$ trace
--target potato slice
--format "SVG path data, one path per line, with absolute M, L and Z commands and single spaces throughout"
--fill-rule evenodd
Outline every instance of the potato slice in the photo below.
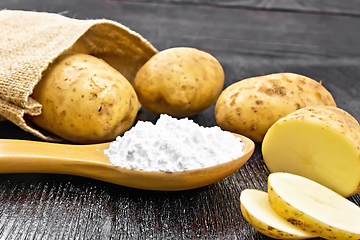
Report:
M 315 181 L 329 188 L 346 197 L 353 195 L 359 192 L 360 180 L 360 127 L 357 121 L 349 114 L 343 110 L 330 106 L 314 106 L 300 109 L 277 121 L 268 131 L 265 136 L 262 146 L 262 151 L 264 160 L 270 172 L 287 172 L 303 176 Z
M 240 197 L 241 205 L 241 210 L 244 217 L 251 225 L 261 233 L 267 236 L 278 239 L 303 239 L 316 237 L 312 234 L 304 231 L 288 222 L 283 218 L 278 215 L 272 208 L 269 202 L 267 193 L 259 190 L 253 189 L 247 189 L 242 192 Z
M 312 232 L 321 237 L 327 239 L 360 239 L 360 208 L 350 201 L 333 191 L 318 183 L 304 177 L 288 173 L 272 173 L 268 179 L 268 195 L 271 206 L 277 213 L 288 221 L 306 231 Z

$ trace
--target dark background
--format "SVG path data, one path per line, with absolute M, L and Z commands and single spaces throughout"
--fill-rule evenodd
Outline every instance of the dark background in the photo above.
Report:
M 60 0 L 0 0 L 0 9 L 8 9 L 58 13 L 76 19 L 95 19 L 104 18 L 118 21 L 144 36 L 160 51 L 171 47 L 182 46 L 194 47 L 210 53 L 216 57 L 224 68 L 226 80 L 225 86 L 245 78 L 279 72 L 291 72 L 301 74 L 321 82 L 333 95 L 338 106 L 360 120 L 360 13 L 360 1 L 312 0 L 308 1 L 284 0 L 223 0 L 142 0 L 134 1 L 74 0 L 70 1 Z M 214 184 L 198 189 L 176 192 L 157 192 L 133 189 L 86 178 L 65 175 L 45 174 L 0 174 L 0 239 L 269 239 L 252 228 L 241 215 L 239 198 L 242 190 L 249 188 L 266 189 L 267 170 L 263 162 L 260 149 L 261 145 L 257 143 L 254 155 L 242 168 L 230 176 Z M 0 138 L 9 138 L 39 140 L 8 122 L 0 122 Z M 191 118 L 203 126 L 215 126 L 214 106 Z M 156 116 L 142 110 L 139 115 L 140 120 L 156 120 Z M 349 199 L 360 206 L 360 194 Z

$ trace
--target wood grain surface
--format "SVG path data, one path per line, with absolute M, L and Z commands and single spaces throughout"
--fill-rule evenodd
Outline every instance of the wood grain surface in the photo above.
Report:
M 47 1 L 35 0 L 1 0 L 0 9 L 10 9 L 57 13 L 79 19 L 91 19 L 104 18 L 118 21 L 144 36 L 159 50 L 177 46 L 190 46 L 212 53 L 223 66 L 226 78 L 225 87 L 244 78 L 279 72 L 291 72 L 305 75 L 319 81 L 332 93 L 338 105 L 360 121 L 360 6 L 358 1 L 315 1 L 294 1 L 266 0 L 252 1 L 190 0 L 186 1 L 176 0 L 111 1 L 97 0 Z M 242 168 L 230 176 L 214 184 L 197 189 L 177 192 L 158 192 L 133 189 L 86 178 L 65 175 L 45 174 L 0 174 L 0 239 L 248 239 L 271 239 L 259 233 L 245 221 L 241 213 L 239 199 L 241 191 L 247 188 L 266 189 L 266 180 L 269 173 L 264 164 L 260 149 L 261 145 L 257 144 L 253 156 Z M 0 138 L 39 140 L 6 121 L 0 123 Z M 213 106 L 192 118 L 202 126 L 216 126 Z M 138 116 L 139 120 L 155 121 L 157 117 L 142 109 Z M 360 194 L 349 199 L 360 206 Z

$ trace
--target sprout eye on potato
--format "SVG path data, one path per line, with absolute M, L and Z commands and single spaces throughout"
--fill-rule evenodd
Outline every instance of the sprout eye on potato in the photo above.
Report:
M 187 117 L 197 114 L 211 106 L 216 100 L 222 90 L 224 83 L 224 73 L 221 65 L 213 56 L 207 53 L 193 48 L 181 47 L 177 47 L 164 50 L 156 54 L 146 63 L 141 68 L 137 73 L 134 82 L 134 86 L 140 102 L 143 107 L 154 114 L 167 114 L 174 117 Z
M 95 57 L 85 54 L 64 54 L 57 59 L 46 71 L 40 81 L 36 86 L 31 97 L 42 104 L 42 114 L 31 118 L 34 123 L 40 127 L 67 140 L 79 143 L 94 143 L 114 140 L 117 136 L 122 134 L 132 126 L 136 118 L 139 107 L 137 96 L 132 86 L 124 76 L 105 62 Z
M 220 95 L 216 103 L 215 110 L 215 115 L 217 123 L 222 129 L 234 132 L 248 137 L 257 143 L 262 141 L 268 128 L 279 119 L 294 111 L 307 106 L 324 105 L 337 106 L 331 94 L 318 82 L 307 77 L 292 73 L 277 73 L 269 75 L 245 79 L 235 83 L 226 88 Z

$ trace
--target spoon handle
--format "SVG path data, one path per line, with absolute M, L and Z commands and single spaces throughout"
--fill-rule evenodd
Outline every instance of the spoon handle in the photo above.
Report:
M 86 145 L 81 145 L 61 144 L 22 140 L 16 140 L 0 139 L 0 173 L 58 173 L 71 174 L 78 173 L 79 169 L 75 166 L 101 166 L 99 165 L 111 166 L 107 156 L 102 152 L 109 147 L 109 143 Z

